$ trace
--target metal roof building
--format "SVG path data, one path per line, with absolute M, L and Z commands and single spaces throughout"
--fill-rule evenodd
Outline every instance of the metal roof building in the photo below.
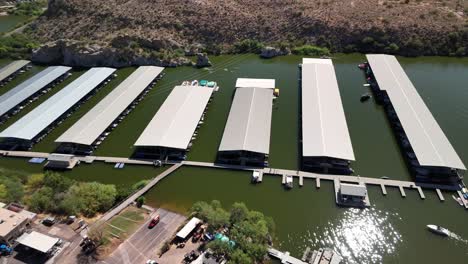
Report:
M 346 160 L 353 160 L 355 159 L 341 98 L 333 64 L 330 59 L 303 59 L 302 69 L 301 90 L 302 94 L 301 98 L 302 102 L 302 154 L 306 157 L 328 157 Z
M 32 233 L 25 233 L 16 240 L 20 244 L 36 250 L 43 253 L 47 253 L 50 252 L 57 243 L 59 243 L 60 239 L 52 237 L 39 233 L 35 231 L 30 232 Z
M 70 67 L 60 66 L 55 66 L 53 67 L 49 67 L 17 86 L 11 90 L 0 96 L 0 116 L 1 116 L 8 112 L 21 103 L 51 83 L 58 78 L 70 71 L 71 69 Z
M 181 239 L 186 239 L 189 234 L 202 222 L 201 220 L 195 217 L 194 217 L 190 219 L 190 220 L 175 236 Z
M 0 82 L 1 82 L 8 78 L 8 77 L 16 72 L 30 63 L 30 61 L 26 60 L 16 60 L 18 61 L 14 61 L 4 67 L 0 69 Z
M 158 76 L 164 69 L 163 67 L 149 66 L 142 66 L 135 71 L 117 87 L 102 100 L 93 108 L 56 140 L 57 143 L 72 143 L 86 145 L 91 145 L 112 123 Z
M 172 91 L 148 125 L 135 143 L 135 147 L 161 147 L 185 150 L 188 146 L 213 92 L 212 88 L 196 86 L 176 86 Z
M 374 54 L 367 56 L 368 61 L 380 89 L 386 92 L 391 102 L 420 165 L 425 166 L 442 167 L 446 167 L 466 170 L 465 166 L 429 110 L 399 63 L 393 55 Z
M 236 82 L 236 88 L 257 88 L 274 89 L 275 87 L 275 80 L 273 79 L 263 79 L 243 78 L 238 78 Z
M 270 135 L 272 112 L 273 90 L 275 86 L 275 80 L 269 80 L 259 79 L 251 81 L 247 84 L 242 79 L 238 80 L 236 86 L 240 85 L 236 91 L 225 128 L 220 146 L 218 151 L 248 151 L 257 153 L 268 154 L 270 145 Z M 259 85 L 260 87 L 252 86 Z
M 50 125 L 77 103 L 109 77 L 115 70 L 111 68 L 92 68 L 54 95 L 9 127 L 0 133 L 0 138 L 11 138 L 27 140 L 32 140 Z

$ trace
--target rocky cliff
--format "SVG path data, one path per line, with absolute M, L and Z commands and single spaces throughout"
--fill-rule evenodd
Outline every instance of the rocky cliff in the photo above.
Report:
M 170 63 L 177 52 L 199 47 L 195 52 L 222 52 L 229 51 L 233 44 L 247 39 L 251 39 L 271 45 L 285 44 L 290 46 L 308 44 L 328 47 L 334 52 L 386 52 L 405 55 L 466 55 L 468 43 L 467 1 L 451 0 L 440 1 L 430 0 L 403 0 L 399 1 L 381 0 L 322 0 L 318 1 L 302 0 L 258 0 L 254 1 L 238 0 L 111 0 L 104 1 L 88 0 L 50 0 L 48 10 L 45 15 L 39 18 L 32 28 L 33 35 L 43 43 L 52 43 L 36 53 L 34 57 L 42 61 L 47 60 L 44 54 L 53 53 L 52 59 L 78 64 L 108 64 L 116 65 L 137 64 L 151 62 Z

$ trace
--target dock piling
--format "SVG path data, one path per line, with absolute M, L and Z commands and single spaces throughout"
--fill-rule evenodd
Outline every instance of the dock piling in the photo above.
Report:
M 445 201 L 445 199 L 441 191 L 439 190 L 441 189 L 436 188 L 436 191 L 438 196 L 441 201 Z
M 425 196 L 423 192 L 421 187 L 418 186 L 414 188 L 417 188 L 418 191 L 421 198 L 421 199 L 425 199 Z
M 404 190 L 403 186 L 399 186 L 400 192 L 402 196 L 402 197 L 406 197 L 406 194 Z
M 381 184 L 381 188 L 383 195 L 387 195 L 387 191 L 385 185 L 383 184 Z

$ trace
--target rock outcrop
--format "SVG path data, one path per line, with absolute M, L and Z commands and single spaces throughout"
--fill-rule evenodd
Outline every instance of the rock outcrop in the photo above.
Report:
M 204 67 L 208 67 L 212 66 L 212 64 L 209 59 L 207 54 L 205 53 L 197 53 L 197 58 L 196 67 L 200 68 Z
M 184 65 L 192 65 L 191 61 L 184 57 L 162 60 L 154 55 L 149 55 L 132 51 L 133 50 L 113 48 L 98 44 L 87 44 L 75 41 L 60 40 L 60 41 L 48 43 L 33 51 L 32 58 L 32 62 L 47 64 L 57 64 L 81 67 L 88 67 L 105 66 L 118 68 L 132 66 L 151 65 L 167 67 L 174 67 Z
M 260 56 L 263 58 L 272 58 L 277 56 L 281 56 L 288 55 L 291 53 L 290 49 L 285 48 L 285 49 L 276 48 L 274 47 L 269 46 L 262 48 Z

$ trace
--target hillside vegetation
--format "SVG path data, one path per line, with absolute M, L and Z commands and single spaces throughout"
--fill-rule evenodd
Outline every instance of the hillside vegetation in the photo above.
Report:
M 84 0 L 49 0 L 49 10 L 34 24 L 32 34 L 42 42 L 63 40 L 67 43 L 79 43 L 96 47 L 147 53 L 161 57 L 169 57 L 177 52 L 188 50 L 204 51 L 210 53 L 233 52 L 234 44 L 249 40 L 268 45 L 286 46 L 292 48 L 309 44 L 328 48 L 332 52 L 385 52 L 406 55 L 466 55 L 468 43 L 468 4 L 462 0 L 402 0 L 398 1 L 382 0 L 316 0 L 280 0 L 276 1 L 264 0 L 251 1 L 241 0 L 112 0 L 105 1 Z

